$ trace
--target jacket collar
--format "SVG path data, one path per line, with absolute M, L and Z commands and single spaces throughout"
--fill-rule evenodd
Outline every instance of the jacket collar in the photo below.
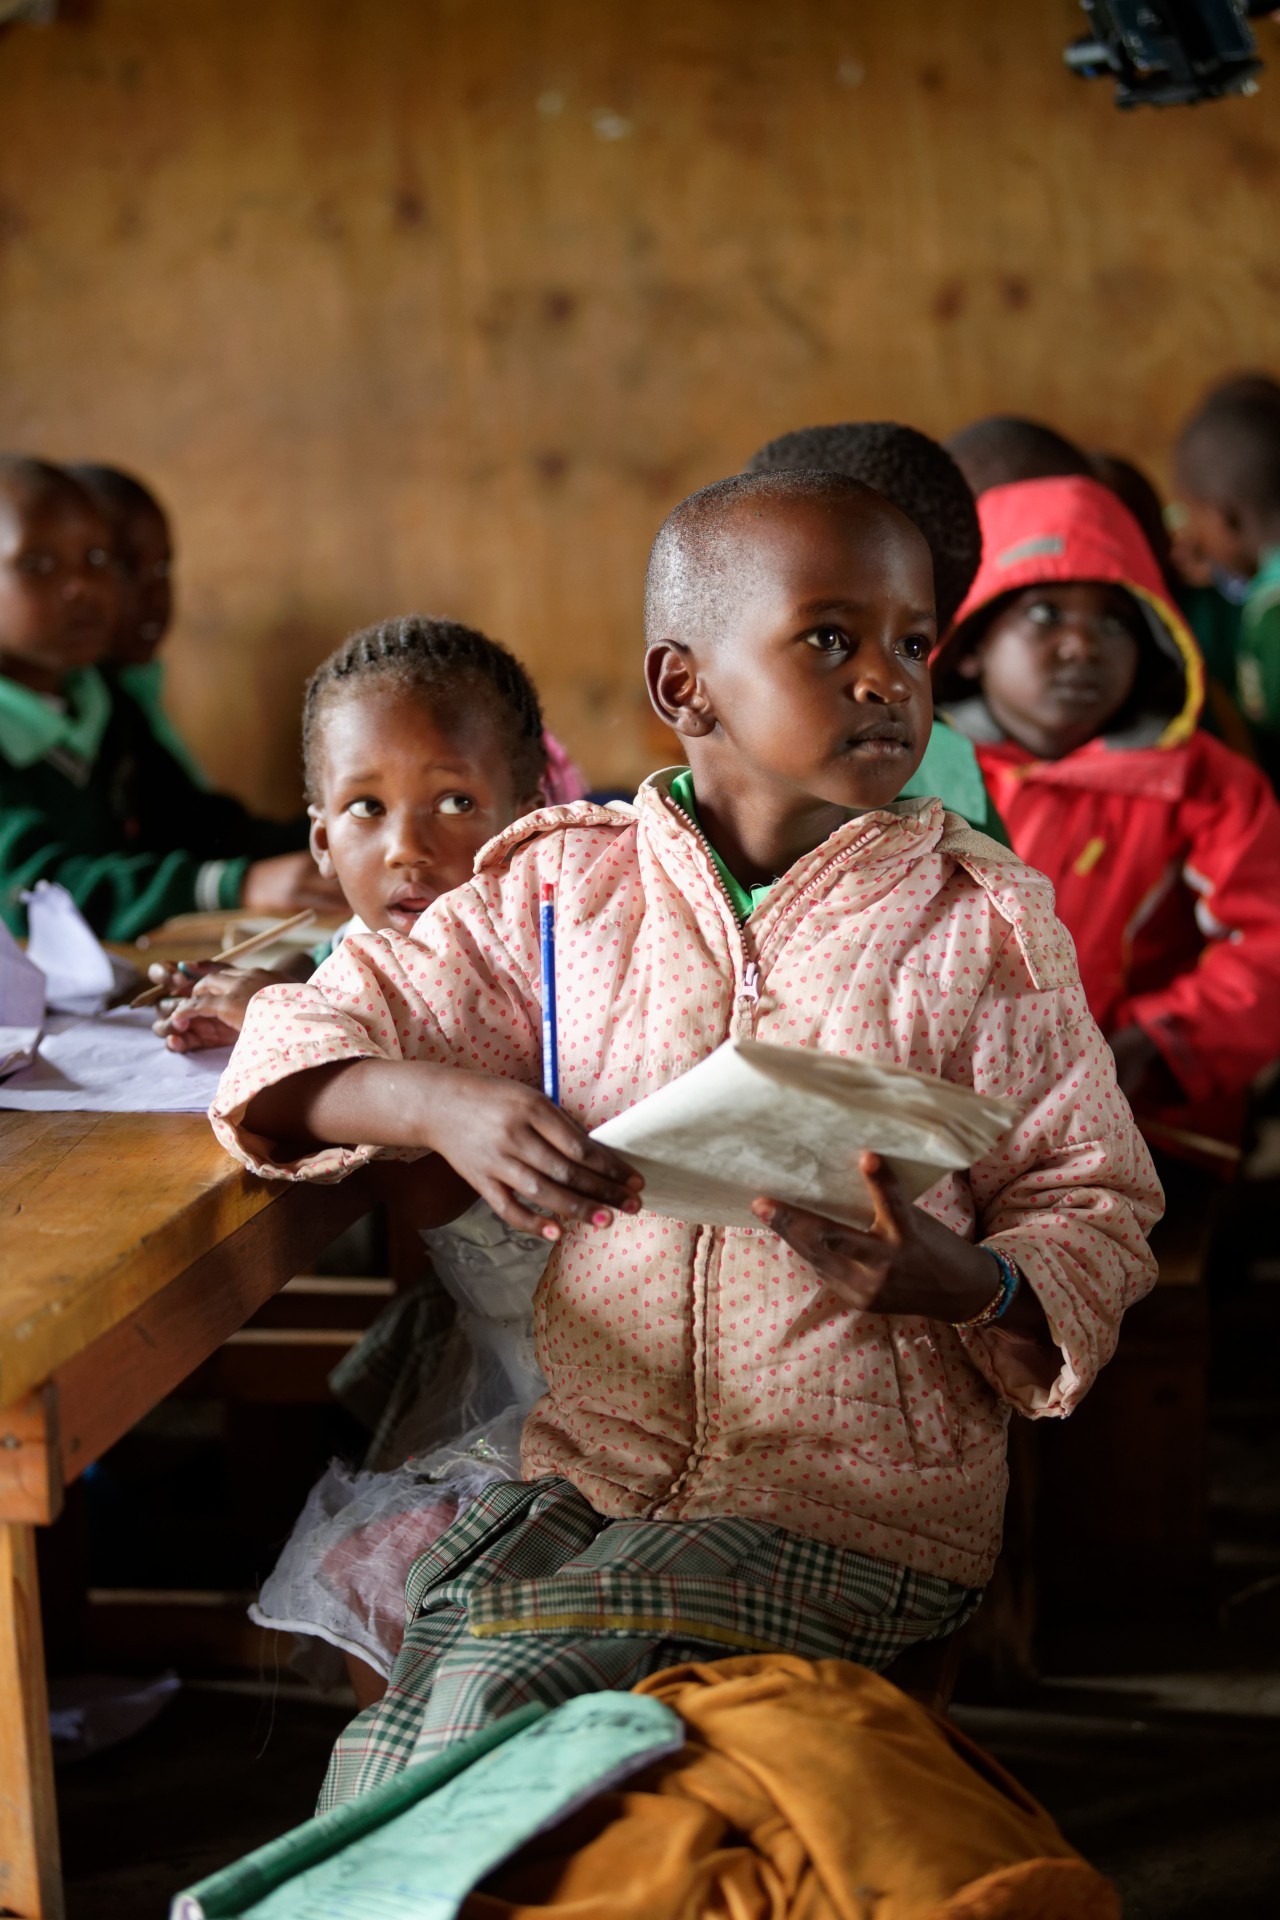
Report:
M 69 673 L 63 683 L 61 703 L 55 704 L 7 677 L 0 675 L 0 750 L 13 766 L 25 769 L 47 758 L 68 772 L 77 767 L 86 777 L 96 760 L 111 713 L 111 697 L 105 682 L 96 668 L 84 668 Z
M 898 800 L 888 808 L 869 811 L 850 818 L 776 880 L 765 902 L 752 913 L 750 923 L 762 938 L 782 918 L 788 907 L 826 873 L 857 871 L 859 905 L 864 905 L 892 888 L 917 861 L 938 847 L 947 815 L 941 802 L 931 798 Z M 673 767 L 651 775 L 637 793 L 635 811 L 642 829 L 671 864 L 694 868 L 728 901 L 706 838 L 670 796 L 671 783 L 681 770 Z

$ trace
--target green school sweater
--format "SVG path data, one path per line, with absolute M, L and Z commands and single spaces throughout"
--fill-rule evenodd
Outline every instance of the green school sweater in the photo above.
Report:
M 1236 686 L 1240 704 L 1248 719 L 1260 732 L 1273 736 L 1280 734 L 1280 547 L 1266 551 L 1242 608 L 1236 654 Z
M 113 671 L 116 681 L 144 712 L 152 731 L 160 743 L 185 770 L 197 786 L 207 790 L 210 784 L 191 751 L 169 718 L 163 703 L 163 665 L 157 658 L 144 663 L 121 666 Z
M 154 734 L 141 707 L 118 686 L 113 688 L 95 668 L 68 674 L 60 704 L 51 702 L 0 675 L 0 915 L 16 934 L 26 931 L 20 894 L 43 877 L 65 885 L 99 936 L 125 942 L 177 912 L 237 906 L 250 861 L 305 847 L 306 821 L 280 824 L 257 818 L 230 797 L 202 790 Z

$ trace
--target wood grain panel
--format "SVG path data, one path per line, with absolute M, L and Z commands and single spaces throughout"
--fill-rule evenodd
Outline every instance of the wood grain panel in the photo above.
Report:
M 686 490 L 737 466 L 763 437 L 813 419 L 894 415 L 940 432 L 990 408 L 1030 409 L 1159 465 L 1179 414 L 1219 369 L 1277 358 L 1280 29 L 1259 25 L 1271 65 L 1258 98 L 1128 117 L 1061 67 L 1061 47 L 1082 25 L 1075 0 L 645 0 L 386 0 L 358 8 L 330 1 L 86 0 L 53 29 L 15 28 L 0 43 L 0 441 L 127 462 L 152 475 L 174 507 L 182 542 L 180 626 L 170 649 L 174 710 L 214 773 L 261 804 L 294 802 L 297 693 L 306 670 L 354 624 L 414 605 L 471 618 L 517 646 L 540 678 L 552 722 L 599 781 L 641 775 L 665 750 L 646 720 L 637 673 L 640 571 L 657 519 Z
M 0 1115 L 0 1407 L 20 1398 L 153 1296 L 167 1281 L 246 1224 L 281 1195 L 281 1187 L 258 1181 L 231 1162 L 201 1116 L 74 1114 L 7 1114 Z
M 23 1920 L 64 1920 L 52 1758 L 47 1721 L 47 1703 L 34 1531 L 31 1525 L 0 1523 L 0 1752 L 0 1912 L 21 1915 Z

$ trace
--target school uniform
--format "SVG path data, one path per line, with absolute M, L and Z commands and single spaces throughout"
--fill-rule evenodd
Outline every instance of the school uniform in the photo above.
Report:
M 20 895 L 43 877 L 64 884 L 97 934 L 126 942 L 178 912 L 236 907 L 250 861 L 305 847 L 305 822 L 276 823 L 257 818 L 230 797 L 202 790 L 156 736 L 141 706 L 94 667 L 68 673 L 58 697 L 46 697 L 0 675 L 0 914 L 15 933 L 26 931 Z
M 1106 1034 L 1136 1024 L 1152 1039 L 1186 1093 L 1186 1103 L 1149 1118 L 1226 1139 L 1239 1136 L 1244 1092 L 1253 1078 L 1280 1056 L 1280 810 L 1264 772 L 1200 729 L 1205 684 L 1202 659 L 1135 521 L 1106 488 L 1073 476 L 992 489 L 978 501 L 984 536 L 983 564 L 935 666 L 942 679 L 967 645 L 966 626 L 1005 594 L 1075 580 L 1111 583 L 1130 593 L 1155 642 L 1119 730 L 1098 736 L 1059 759 L 1047 762 L 1005 737 L 982 697 L 958 701 L 947 710 L 956 725 L 968 733 L 1018 854 L 1052 880 L 1059 916 L 1073 938 L 1091 1012 Z
M 196 785 L 207 790 L 210 782 L 186 742 L 170 720 L 164 704 L 164 667 L 157 657 L 149 661 L 124 665 L 108 670 L 108 674 L 142 709 L 156 738 L 185 771 Z

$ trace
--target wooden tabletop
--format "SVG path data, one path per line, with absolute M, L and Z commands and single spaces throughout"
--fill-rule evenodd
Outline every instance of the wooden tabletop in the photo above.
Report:
M 2 1112 L 0 1116 L 0 1407 L 11 1404 L 157 1293 L 176 1274 L 268 1206 L 280 1195 L 282 1187 L 258 1180 L 235 1164 L 216 1141 L 205 1117 L 196 1115 Z

